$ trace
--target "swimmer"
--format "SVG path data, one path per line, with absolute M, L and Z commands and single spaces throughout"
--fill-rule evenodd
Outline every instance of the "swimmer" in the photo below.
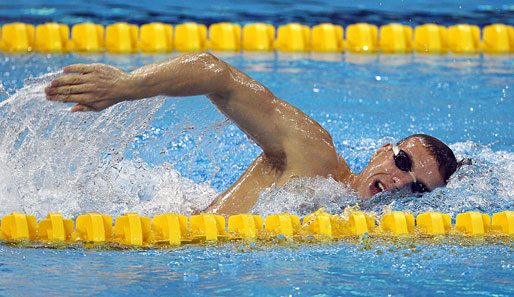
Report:
M 418 193 L 428 192 L 445 185 L 458 165 L 452 150 L 436 138 L 422 134 L 412 135 L 395 144 L 385 144 L 375 152 L 363 172 L 353 173 L 342 156 L 337 153 L 330 134 L 318 123 L 297 108 L 274 96 L 271 91 L 242 72 L 209 53 L 201 52 L 182 56 L 158 63 L 144 66 L 129 73 L 105 64 L 78 64 L 65 67 L 63 73 L 70 74 L 53 80 L 45 90 L 47 100 L 76 103 L 70 110 L 74 112 L 100 111 L 123 101 L 142 99 L 159 95 L 180 97 L 200 95 L 206 95 L 217 108 L 232 121 L 252 140 L 262 148 L 262 152 L 236 182 L 214 200 L 203 212 L 215 213 L 227 216 L 249 211 L 258 200 L 259 192 L 270 187 L 281 187 L 293 177 L 330 177 L 348 186 L 365 200 L 381 192 L 406 189 Z

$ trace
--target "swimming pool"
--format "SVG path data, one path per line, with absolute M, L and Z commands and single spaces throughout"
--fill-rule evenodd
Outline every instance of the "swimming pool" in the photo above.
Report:
M 72 63 L 107 62 L 127 70 L 170 57 L 155 55 L 31 55 L 3 55 L 0 64 L 2 84 L 10 95 L 3 93 L 3 99 L 11 98 L 1 108 L 2 149 L 0 155 L 0 216 L 20 209 L 41 219 L 49 212 L 61 212 L 67 218 L 90 212 L 99 212 L 116 216 L 132 210 L 148 216 L 169 212 L 189 213 L 192 206 L 205 204 L 234 181 L 260 151 L 202 97 L 155 99 L 121 105 L 99 114 L 70 115 L 63 106 L 45 101 L 41 91 L 49 77 L 22 82 L 29 76 L 37 77 Z M 90 249 L 79 246 L 64 249 L 34 248 L 27 249 L 9 245 L 0 245 L 0 293 L 8 295 L 149 294 L 168 295 L 173 292 L 200 295 L 252 294 L 257 295 L 343 295 L 411 294 L 432 295 L 452 294 L 513 295 L 513 247 L 511 238 L 457 240 L 453 238 L 434 240 L 355 238 L 331 243 L 254 244 L 246 242 L 201 246 L 192 245 L 166 250 L 116 250 Z M 269 88 L 278 96 L 297 106 L 320 123 L 333 135 L 337 149 L 346 159 L 353 170 L 360 171 L 374 151 L 384 143 L 398 140 L 412 133 L 422 132 L 439 137 L 455 150 L 458 158 L 473 158 L 473 164 L 460 169 L 447 186 L 417 199 L 406 197 L 396 200 L 382 195 L 363 207 L 380 215 L 387 209 L 408 211 L 415 214 L 432 210 L 453 214 L 473 210 L 489 213 L 513 209 L 514 166 L 512 100 L 513 56 L 463 56 L 319 54 L 241 54 L 219 53 L 220 57 L 246 72 Z M 355 202 L 355 197 L 330 179 L 301 180 L 306 191 L 297 194 L 294 185 L 269 193 L 253 211 L 265 215 L 282 212 L 303 215 L 323 206 L 334 213 Z

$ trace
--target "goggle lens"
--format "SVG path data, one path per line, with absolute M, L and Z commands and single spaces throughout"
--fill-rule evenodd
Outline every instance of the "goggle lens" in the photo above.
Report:
M 394 157 L 395 165 L 401 170 L 407 172 L 411 171 L 412 164 L 411 160 L 407 154 L 403 150 L 399 150 L 397 154 L 394 155 Z
M 406 172 L 410 172 L 412 167 L 412 162 L 410 158 L 405 151 L 401 150 L 397 146 L 393 146 L 394 160 L 395 164 L 397 167 L 399 169 Z M 415 176 L 411 173 L 411 174 L 413 178 L 413 183 L 411 184 L 411 188 L 412 192 L 417 193 L 421 193 L 428 192 L 428 189 L 421 183 L 417 181 L 416 180 Z

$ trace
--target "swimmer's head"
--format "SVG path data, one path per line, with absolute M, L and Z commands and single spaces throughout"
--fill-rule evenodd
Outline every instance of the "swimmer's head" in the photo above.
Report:
M 360 173 L 352 184 L 352 188 L 363 198 L 368 199 L 377 194 L 384 191 L 406 190 L 417 193 L 429 192 L 438 187 L 446 185 L 450 176 L 457 170 L 457 161 L 451 149 L 438 139 L 428 135 L 422 134 L 417 134 L 408 137 L 402 140 L 395 145 L 390 143 L 386 144 L 376 151 L 371 158 L 367 167 Z

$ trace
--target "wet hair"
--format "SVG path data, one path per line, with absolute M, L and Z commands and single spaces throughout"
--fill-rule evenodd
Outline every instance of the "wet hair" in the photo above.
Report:
M 423 144 L 436 159 L 439 165 L 439 171 L 444 181 L 445 186 L 451 176 L 457 169 L 459 165 L 452 150 L 448 146 L 438 139 L 434 137 L 424 134 L 415 134 L 410 136 L 409 136 L 398 142 L 400 144 L 406 141 L 411 138 L 418 138 L 422 144 Z

